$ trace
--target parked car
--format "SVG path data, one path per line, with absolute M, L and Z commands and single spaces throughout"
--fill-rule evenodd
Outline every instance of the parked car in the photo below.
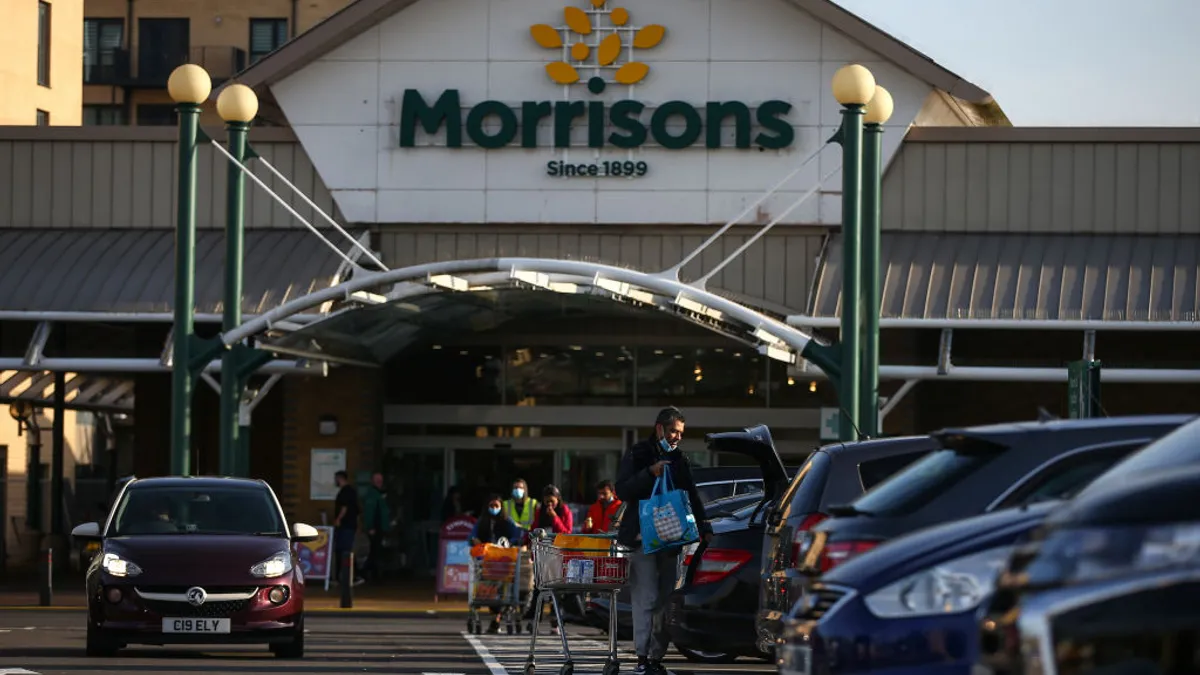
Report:
M 764 489 L 761 469 L 756 466 L 721 466 L 719 467 L 696 467 L 693 471 L 693 477 L 702 500 L 706 503 L 727 497 L 761 493 Z M 797 472 L 795 467 L 788 469 L 789 478 Z
M 981 655 L 976 674 L 1005 675 L 1036 671 L 1050 675 L 1079 672 L 1176 673 L 1200 671 L 1197 638 L 1200 615 L 1200 485 L 1200 419 L 1186 425 L 1128 458 L 1088 486 L 1070 504 L 1050 515 L 1029 544 L 1015 549 L 997 580 L 997 589 L 980 620 Z
M 700 543 L 687 550 L 683 559 L 684 571 L 667 605 L 667 625 L 672 641 L 680 652 L 690 660 L 704 662 L 723 662 L 742 656 L 764 656 L 755 645 L 754 618 L 757 607 L 759 571 L 765 511 L 787 489 L 788 477 L 766 426 L 760 425 L 740 431 L 710 434 L 705 437 L 710 449 L 721 452 L 735 452 L 752 458 L 758 462 L 764 490 L 757 494 L 756 506 L 745 518 L 728 522 L 709 544 Z
M 71 533 L 76 540 L 100 540 L 100 549 L 86 572 L 87 617 L 86 649 L 88 656 L 110 656 L 127 644 L 210 643 L 267 643 L 278 657 L 302 657 L 304 649 L 304 580 L 291 543 L 316 540 L 319 532 L 302 522 L 289 527 L 275 494 L 264 481 L 227 478 L 161 477 L 129 480 L 102 524 L 94 522 L 78 525 Z
M 1113 463 L 1113 457 L 1122 456 L 1172 431 L 1193 418 L 1184 414 L 1025 422 L 942 430 L 931 435 L 941 446 L 849 504 L 830 508 L 831 517 L 810 530 L 799 549 L 804 557 L 799 566 L 808 576 L 817 576 L 887 540 L 935 524 L 1008 507 L 1022 499 L 1022 494 L 1053 481 L 1077 482 L 1080 475 L 1095 478 Z
M 826 518 L 832 506 L 849 502 L 939 446 L 930 436 L 909 436 L 827 445 L 816 450 L 802 466 L 776 507 L 769 510 L 757 570 L 761 578 L 755 623 L 758 652 L 769 653 L 773 649 L 784 618 L 798 597 L 794 592 L 800 574 L 796 568 L 803 534 Z

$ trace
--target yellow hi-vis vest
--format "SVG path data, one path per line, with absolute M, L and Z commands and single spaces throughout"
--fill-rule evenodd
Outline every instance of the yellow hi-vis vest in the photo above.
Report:
M 518 511 L 517 505 L 513 499 L 503 501 L 503 509 L 506 516 L 515 524 L 519 527 L 528 530 L 532 529 L 534 523 L 536 518 L 539 505 L 538 501 L 530 497 L 527 497 L 524 504 L 524 508 Z

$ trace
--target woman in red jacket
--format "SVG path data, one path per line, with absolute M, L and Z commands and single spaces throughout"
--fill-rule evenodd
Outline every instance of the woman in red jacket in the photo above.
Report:
M 556 534 L 569 534 L 573 532 L 573 514 L 571 510 L 562 500 L 560 490 L 555 485 L 547 485 L 543 491 L 543 497 L 538 514 L 535 521 L 534 529 L 540 528 Z

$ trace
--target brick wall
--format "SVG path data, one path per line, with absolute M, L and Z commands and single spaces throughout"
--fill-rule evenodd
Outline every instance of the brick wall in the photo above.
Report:
M 382 423 L 381 370 L 333 366 L 327 376 L 290 376 L 283 379 L 283 461 L 281 487 L 279 497 L 289 520 L 318 525 L 322 523 L 321 514 L 325 512 L 328 522 L 332 522 L 333 501 L 311 501 L 310 496 L 310 466 L 311 450 L 315 448 L 346 449 L 347 470 L 353 480 L 356 471 L 376 469 L 381 453 L 383 433 Z M 338 427 L 336 435 L 323 437 L 318 431 L 318 421 L 324 414 L 337 417 Z

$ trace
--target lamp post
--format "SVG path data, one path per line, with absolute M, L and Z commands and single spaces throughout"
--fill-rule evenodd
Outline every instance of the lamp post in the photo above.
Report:
M 861 423 L 859 390 L 861 382 L 860 322 L 862 309 L 859 287 L 863 168 L 863 128 L 865 108 L 877 90 L 874 77 L 868 69 L 857 64 L 841 67 L 832 78 L 832 93 L 842 107 L 842 122 L 839 138 L 843 151 L 842 229 L 843 233 L 843 285 L 841 315 L 840 342 L 839 438 L 843 441 L 857 440 L 856 424 Z
M 881 434 L 879 414 L 879 371 L 881 268 L 880 254 L 881 240 L 882 144 L 884 125 L 892 115 L 894 103 L 890 93 L 878 84 L 864 114 L 863 194 L 862 263 L 864 334 L 862 376 L 860 399 L 861 429 L 871 437 Z
M 223 306 L 223 331 L 227 332 L 240 325 L 243 277 L 244 208 L 245 177 L 239 166 L 228 161 L 227 184 L 225 271 Z M 220 474 L 225 475 L 245 475 L 241 470 L 239 434 L 240 430 L 239 410 L 246 377 L 240 372 L 239 350 L 225 350 L 222 359 L 220 418 Z M 223 90 L 217 100 L 217 112 L 226 123 L 229 153 L 239 162 L 244 162 L 250 125 L 258 110 L 258 99 L 252 89 L 243 84 L 232 84 Z
M 194 341 L 194 294 L 195 266 L 197 154 L 200 108 L 211 92 L 212 82 L 208 73 L 198 65 L 186 64 L 174 69 L 168 81 L 168 93 L 177 105 L 179 123 L 179 149 L 175 274 L 174 327 L 172 358 L 172 418 L 170 470 L 173 475 L 189 475 L 191 470 L 190 441 L 190 411 L 195 378 L 192 360 L 192 348 Z

